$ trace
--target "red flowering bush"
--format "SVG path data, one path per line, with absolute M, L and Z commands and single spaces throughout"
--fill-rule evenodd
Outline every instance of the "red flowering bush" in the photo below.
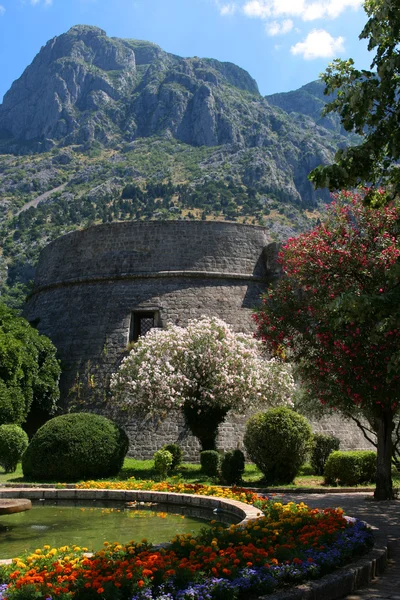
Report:
M 400 254 L 400 237 L 399 232 L 400 202 L 394 201 L 380 208 L 364 207 L 362 193 L 341 192 L 329 208 L 326 220 L 312 231 L 289 240 L 280 253 L 280 260 L 285 275 L 276 286 L 268 289 L 261 311 L 255 316 L 259 336 L 274 354 L 297 364 L 298 372 L 308 391 L 316 400 L 345 413 L 360 414 L 369 421 L 371 428 L 377 435 L 378 461 L 376 499 L 393 498 L 391 479 L 392 432 L 394 415 L 399 411 L 400 389 L 398 371 L 390 368 L 399 351 L 400 328 L 384 317 L 380 307 L 392 289 L 400 284 L 396 267 Z

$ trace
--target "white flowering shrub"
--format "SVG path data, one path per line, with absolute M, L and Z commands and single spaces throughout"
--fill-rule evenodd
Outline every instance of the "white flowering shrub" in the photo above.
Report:
M 263 357 L 263 344 L 250 335 L 234 332 L 231 327 L 220 319 L 203 317 L 199 320 L 191 320 L 186 328 L 175 326 L 165 329 L 153 329 L 144 337 L 140 338 L 111 379 L 111 387 L 114 403 L 131 413 L 148 414 L 162 419 L 172 410 L 183 408 L 187 422 L 192 431 L 200 440 L 204 449 L 214 449 L 218 425 L 231 408 L 237 412 L 290 403 L 294 385 L 290 367 L 274 359 L 268 360 Z M 196 428 L 204 429 L 202 421 L 209 434 L 213 423 L 217 422 L 212 435 L 214 442 L 204 443 Z

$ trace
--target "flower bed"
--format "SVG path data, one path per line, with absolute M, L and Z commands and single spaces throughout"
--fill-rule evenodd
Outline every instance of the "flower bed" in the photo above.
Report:
M 189 534 L 175 537 L 166 548 L 151 546 L 145 541 L 123 545 L 116 543 L 105 545 L 104 549 L 88 557 L 84 548 L 68 547 L 53 549 L 47 546 L 30 554 L 14 560 L 13 564 L 1 567 L 2 581 L 9 586 L 1 586 L 0 599 L 6 598 L 10 600 L 59 599 L 89 600 L 94 598 L 108 600 L 233 600 L 247 598 L 249 594 L 264 594 L 281 587 L 317 578 L 363 553 L 372 545 L 372 534 L 362 523 L 345 519 L 341 509 L 318 510 L 308 508 L 304 503 L 283 505 L 272 500 L 254 500 L 252 492 L 246 490 L 213 488 L 214 495 L 217 489 L 235 499 L 251 498 L 266 516 L 244 526 L 234 525 L 224 528 L 217 524 L 195 537 Z M 162 486 L 162 491 L 188 491 L 210 495 L 204 486 L 179 486 L 179 490 L 168 484 L 156 484 Z M 92 487 L 105 487 L 103 482 Z
M 151 480 L 137 480 L 133 477 L 123 481 L 86 481 L 76 485 L 76 489 L 100 489 L 123 490 L 144 490 L 185 494 L 192 494 L 217 497 L 222 498 L 236 500 L 249 504 L 255 504 L 259 499 L 259 495 L 245 488 L 234 486 L 232 488 L 226 487 L 197 484 L 158 482 Z

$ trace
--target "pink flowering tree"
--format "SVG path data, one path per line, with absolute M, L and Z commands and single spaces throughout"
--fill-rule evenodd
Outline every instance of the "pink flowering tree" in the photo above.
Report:
M 307 393 L 328 407 L 341 410 L 343 414 L 361 414 L 369 423 L 377 438 L 377 475 L 375 499 L 393 498 L 391 474 L 392 438 L 395 417 L 399 410 L 400 390 L 398 369 L 393 367 L 398 359 L 400 343 L 400 328 L 392 318 L 387 319 L 381 305 L 399 283 L 396 267 L 400 255 L 399 202 L 390 202 L 379 208 L 370 208 L 363 205 L 364 193 L 343 192 L 336 195 L 323 223 L 310 232 L 289 240 L 280 253 L 280 260 L 285 276 L 265 295 L 262 310 L 255 316 L 259 335 L 269 351 L 295 363 Z
M 182 409 L 188 426 L 193 434 L 198 438 L 203 450 L 215 449 L 218 427 L 224 420 L 229 410 L 241 412 L 262 407 L 289 403 L 294 389 L 290 367 L 275 359 L 267 360 L 263 355 L 263 344 L 250 335 L 235 333 L 229 325 L 219 319 L 203 317 L 199 320 L 191 320 L 186 328 L 175 326 L 164 329 L 153 329 L 144 337 L 140 338 L 111 379 L 111 388 L 114 404 L 134 415 L 151 415 L 161 420 L 175 410 Z

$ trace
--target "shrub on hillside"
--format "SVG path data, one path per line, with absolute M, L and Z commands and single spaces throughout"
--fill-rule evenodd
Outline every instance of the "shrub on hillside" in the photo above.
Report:
M 26 433 L 20 426 L 13 424 L 4 424 L 0 426 L 0 464 L 6 473 L 10 473 L 15 471 L 18 463 L 20 461 L 23 454 L 28 446 L 29 441 Z
M 242 451 L 238 449 L 237 449 L 226 452 L 222 460 L 221 467 L 221 473 L 223 482 L 229 485 L 240 484 L 242 480 L 242 478 L 245 468 L 245 457 Z
M 330 454 L 334 451 L 339 450 L 340 440 L 334 436 L 323 434 L 314 434 L 313 436 L 311 460 L 311 464 L 315 475 L 323 475 L 324 473 L 325 464 Z
M 205 450 L 200 453 L 200 457 L 201 469 L 203 473 L 211 477 L 215 477 L 218 476 L 220 466 L 221 462 L 221 456 L 217 451 L 213 450 Z
M 121 468 L 129 446 L 128 438 L 124 431 L 114 423 L 105 417 L 89 413 L 71 413 L 56 417 L 50 420 L 38 430 L 32 439 L 22 459 L 22 465 L 24 476 L 34 479 L 43 479 L 63 481 L 70 481 L 82 479 L 101 478 L 116 475 Z
M 181 465 L 183 457 L 183 452 L 181 448 L 178 444 L 170 443 L 171 444 L 166 444 L 160 449 L 165 450 L 166 450 L 171 453 L 172 457 L 172 463 L 170 469 L 170 470 L 174 470 L 175 469 L 179 466 Z
M 326 462 L 324 473 L 325 483 L 328 485 L 336 485 L 353 486 L 363 483 L 374 482 L 376 475 L 376 452 L 367 450 L 365 451 L 336 451 L 331 453 Z
M 244 440 L 245 447 L 250 458 L 258 467 L 264 475 L 267 484 L 286 484 L 292 482 L 308 453 L 312 437 L 311 429 L 306 419 L 289 408 L 279 407 L 255 415 L 247 422 Z

